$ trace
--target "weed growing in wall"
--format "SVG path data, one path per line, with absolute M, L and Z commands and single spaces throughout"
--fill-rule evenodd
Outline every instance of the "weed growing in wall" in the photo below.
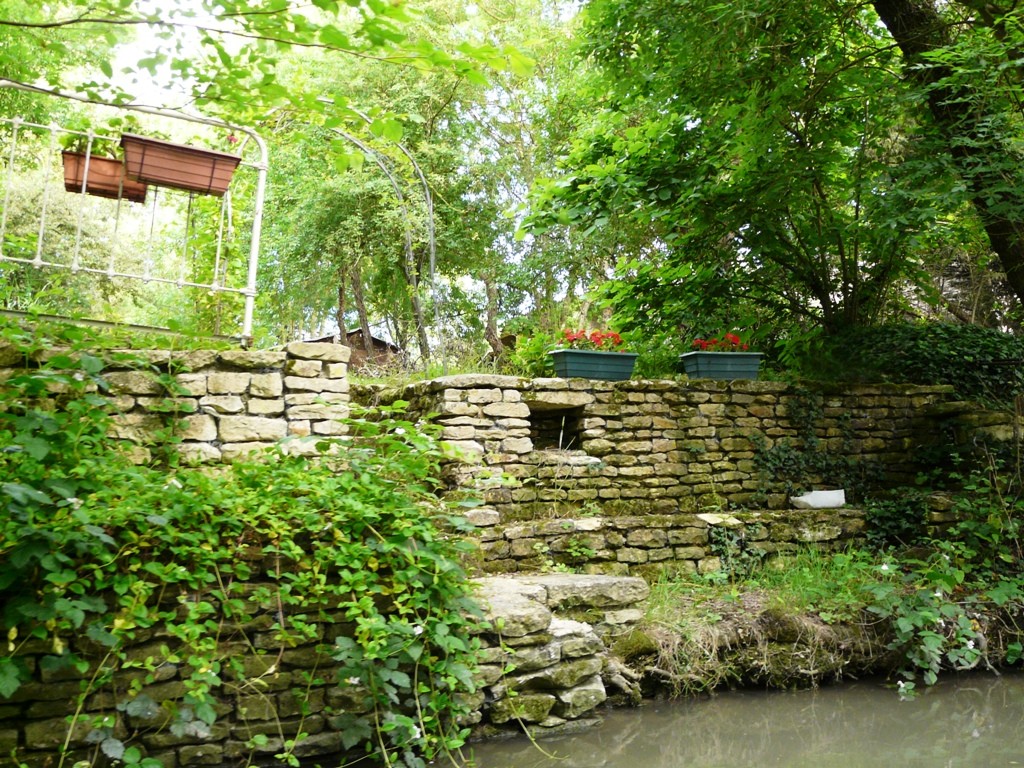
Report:
M 42 346 L 71 345 L 69 352 L 7 380 L 0 389 L 0 627 L 7 642 L 0 654 L 0 703 L 36 680 L 37 670 L 50 674 L 74 671 L 82 683 L 56 765 L 69 766 L 87 750 L 93 759 L 156 768 L 144 747 L 147 735 L 165 732 L 202 741 L 212 734 L 228 695 L 262 695 L 288 649 L 312 644 L 352 704 L 331 715 L 347 749 L 374 754 L 383 765 L 416 767 L 460 745 L 466 734 L 458 724 L 473 686 L 476 644 L 470 633 L 480 621 L 459 562 L 461 518 L 435 495 L 441 450 L 431 430 L 404 420 L 399 408 L 386 409 L 377 421 L 354 420 L 344 443 L 322 446 L 332 457 L 320 460 L 276 452 L 217 470 L 135 465 L 111 434 L 110 400 L 104 396 L 101 361 L 84 350 L 88 341 L 74 328 L 55 339 L 5 330 L 8 351 L 29 355 Z M 269 750 L 283 765 L 298 765 L 305 730 L 283 739 L 271 721 L 248 742 L 255 753 Z M 184 694 L 163 700 L 149 696 L 148 687 L 169 673 L 182 682 Z M 314 669 L 296 690 L 300 700 L 318 675 Z M 95 712 L 96 693 L 106 695 L 110 708 Z M 346 628 L 335 640 L 323 638 L 327 626 Z M 262 674 L 250 671 L 253 657 L 266 661 Z M 147 653 L 132 652 L 145 641 Z

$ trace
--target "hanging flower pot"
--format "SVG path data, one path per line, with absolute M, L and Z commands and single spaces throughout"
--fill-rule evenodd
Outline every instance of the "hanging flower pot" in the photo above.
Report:
M 221 196 L 227 191 L 234 172 L 240 162 L 240 158 L 234 155 L 131 134 L 122 134 L 121 145 L 124 150 L 126 173 L 130 178 L 160 186 Z
M 88 176 L 86 180 L 86 154 L 77 152 L 63 151 L 62 155 L 65 189 L 70 192 L 80 193 L 85 182 L 85 193 L 92 195 L 112 199 L 124 199 L 134 202 L 144 203 L 146 198 L 147 184 L 127 178 L 123 163 L 119 160 L 93 155 L 88 158 Z

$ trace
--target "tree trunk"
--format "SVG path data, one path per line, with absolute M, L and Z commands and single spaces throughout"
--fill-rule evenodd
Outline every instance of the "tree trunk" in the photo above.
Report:
M 346 277 L 344 268 L 338 269 L 337 308 L 336 321 L 339 333 L 339 342 L 344 345 L 347 345 L 347 334 L 345 320 L 345 315 L 347 310 L 346 299 Z
M 504 351 L 504 347 L 497 330 L 498 298 L 497 284 L 489 274 L 482 278 L 484 282 L 486 297 L 485 338 L 492 350 L 495 360 L 501 359 Z
M 406 254 L 407 258 L 403 260 L 402 271 L 408 288 L 410 301 L 413 313 L 417 336 L 420 349 L 420 355 L 425 365 L 430 361 L 431 353 L 426 332 L 426 320 L 419 294 L 418 274 L 411 254 Z
M 360 328 L 363 336 L 363 345 L 369 362 L 374 357 L 374 349 L 363 288 L 360 268 L 357 262 L 351 266 L 353 293 L 356 305 Z
M 992 249 L 998 257 L 1010 286 L 1020 300 L 1024 302 L 1024 223 L 1020 219 L 1021 201 L 1007 199 L 1006 181 L 1000 174 L 996 162 L 1012 150 L 990 132 L 990 115 L 981 108 L 979 95 L 985 84 L 979 82 L 977 90 L 953 81 L 949 67 L 927 63 L 923 57 L 950 44 L 950 29 L 933 0 L 874 0 L 873 6 L 905 56 L 907 75 L 928 90 L 929 111 L 951 157 L 964 178 Z

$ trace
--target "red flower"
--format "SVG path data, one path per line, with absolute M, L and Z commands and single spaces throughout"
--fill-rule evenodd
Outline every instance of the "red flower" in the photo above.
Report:
M 572 349 L 597 350 L 614 350 L 623 344 L 623 340 L 619 334 L 613 331 L 604 332 L 599 330 L 580 330 L 564 329 L 562 347 Z
M 699 351 L 716 352 L 722 352 L 745 351 L 749 350 L 749 345 L 743 342 L 739 336 L 731 332 L 727 332 L 722 338 L 714 337 L 710 339 L 703 339 L 699 338 L 695 339 L 692 346 Z

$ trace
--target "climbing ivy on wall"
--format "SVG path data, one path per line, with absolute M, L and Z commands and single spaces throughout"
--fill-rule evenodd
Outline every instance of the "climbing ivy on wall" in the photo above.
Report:
M 377 421 L 352 420 L 349 435 L 325 461 L 277 452 L 215 470 L 179 466 L 172 456 L 163 468 L 133 465 L 124 446 L 110 438 L 111 405 L 101 373 L 103 361 L 84 350 L 89 341 L 75 328 L 39 335 L 5 327 L 0 352 L 38 359 L 42 350 L 68 344 L 70 349 L 0 385 L 0 625 L 7 643 L 0 655 L 0 703 L 33 679 L 29 653 L 43 671 L 75 670 L 81 678 L 77 715 L 69 722 L 63 753 L 83 726 L 95 751 L 126 765 L 158 766 L 136 738 L 155 728 L 205 739 L 219 716 L 220 698 L 235 681 L 246 680 L 250 658 L 321 640 L 327 623 L 349 630 L 318 647 L 354 705 L 335 720 L 347 749 L 372 753 L 386 765 L 415 767 L 460 744 L 466 735 L 456 723 L 469 709 L 476 645 L 470 634 L 480 620 L 458 563 L 460 545 L 450 533 L 465 526 L 455 509 L 435 496 L 441 451 L 433 433 L 403 419 L 400 406 L 385 410 Z M 185 696 L 161 703 L 150 700 L 145 689 L 167 663 L 178 668 Z M 83 704 L 101 690 L 113 696 L 110 712 L 83 714 Z M 302 734 L 286 741 L 277 756 L 283 764 L 296 765 Z M 257 652 L 252 636 L 253 616 L 277 647 Z M 160 651 L 141 661 L 132 646 L 160 637 Z M 254 750 L 267 743 L 268 733 L 251 739 Z
M 756 432 L 752 437 L 762 494 L 781 487 L 787 496 L 811 490 L 814 485 L 824 484 L 847 489 L 847 493 L 855 496 L 878 479 L 879 468 L 857 459 L 852 450 L 853 433 L 850 423 L 850 413 L 837 416 L 840 442 L 839 450 L 828 447 L 820 431 L 826 418 L 822 395 L 803 388 L 795 388 L 792 397 L 786 399 L 786 418 L 797 433 L 795 438 L 781 438 L 769 446 L 765 436 Z

